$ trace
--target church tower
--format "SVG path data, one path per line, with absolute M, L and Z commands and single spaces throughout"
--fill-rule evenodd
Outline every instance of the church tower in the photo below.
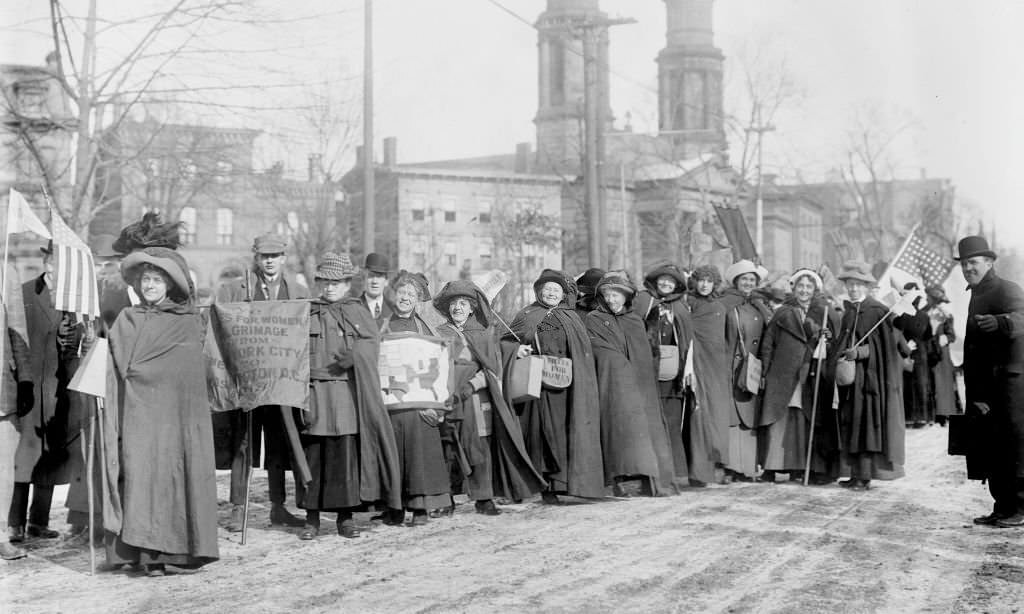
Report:
M 583 29 L 608 17 L 600 10 L 598 0 L 547 0 L 546 10 L 539 16 L 536 26 L 538 31 L 539 93 L 538 110 L 535 118 L 537 146 L 537 168 L 548 171 L 574 173 L 578 171 L 583 150 L 584 76 Z M 600 103 L 605 110 L 606 125 L 610 123 L 608 54 L 609 42 L 606 28 L 601 28 L 598 35 L 597 48 L 597 74 Z
M 723 69 L 724 57 L 720 49 L 714 46 L 712 21 L 713 0 L 665 0 L 667 13 L 667 44 L 657 57 L 659 72 L 659 131 L 670 137 L 682 150 L 684 157 L 692 157 L 700 153 L 724 150 L 726 145 L 723 116 Z

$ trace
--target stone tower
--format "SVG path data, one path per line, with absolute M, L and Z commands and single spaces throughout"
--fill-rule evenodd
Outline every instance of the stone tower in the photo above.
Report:
M 607 17 L 600 9 L 598 0 L 547 0 L 546 10 L 539 16 L 536 26 L 538 31 L 539 95 L 538 108 L 535 120 L 537 139 L 537 169 L 545 172 L 572 173 L 578 172 L 583 148 L 584 84 L 584 61 L 581 27 Z M 608 53 L 609 43 L 606 29 L 602 29 L 598 42 L 598 88 L 601 104 L 605 109 L 606 125 L 610 125 L 611 113 L 609 104 Z
M 699 153 L 723 150 L 726 145 L 723 117 L 723 54 L 713 43 L 713 0 L 666 0 L 667 24 L 666 46 L 657 57 L 659 72 L 659 130 L 680 146 L 685 157 L 692 157 Z

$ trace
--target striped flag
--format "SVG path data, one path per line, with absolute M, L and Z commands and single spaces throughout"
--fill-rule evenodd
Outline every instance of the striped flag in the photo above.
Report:
M 65 224 L 57 210 L 51 204 L 51 230 L 53 245 L 54 282 L 55 310 L 66 311 L 92 317 L 99 317 L 98 288 L 92 254 L 87 245 Z

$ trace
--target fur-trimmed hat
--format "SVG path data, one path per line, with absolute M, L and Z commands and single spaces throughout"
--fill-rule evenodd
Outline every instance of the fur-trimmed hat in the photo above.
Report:
M 426 277 L 421 273 L 412 272 L 402 269 L 396 276 L 390 285 L 392 289 L 397 290 L 400 286 L 407 285 L 413 285 L 417 290 L 419 294 L 419 300 L 423 301 L 430 300 L 429 283 Z
M 124 254 L 152 247 L 159 247 L 174 250 L 181 246 L 180 232 L 184 222 L 163 223 L 158 212 L 146 212 L 140 221 L 130 224 L 122 229 L 118 238 L 112 243 L 112 250 Z
M 561 287 L 565 293 L 569 293 L 571 288 L 568 275 L 562 271 L 551 269 L 544 269 L 536 280 L 533 285 L 535 292 L 539 291 L 544 284 L 550 282 L 555 283 Z
M 809 277 L 816 285 L 816 289 L 821 292 L 824 288 L 823 281 L 819 275 L 813 270 L 806 268 L 802 268 L 795 271 L 788 279 L 790 287 L 795 287 L 796 282 L 802 277 Z
M 686 290 L 687 276 L 679 267 L 672 263 L 667 261 L 663 261 L 654 265 L 652 269 L 644 276 L 644 284 L 648 291 L 655 292 L 658 278 L 662 276 L 668 276 L 675 280 L 677 288 L 677 293 Z

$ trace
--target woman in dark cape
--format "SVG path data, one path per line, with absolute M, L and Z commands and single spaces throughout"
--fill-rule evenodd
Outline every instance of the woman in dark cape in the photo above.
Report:
M 728 432 L 731 416 L 734 412 L 731 394 L 731 356 L 725 338 L 725 321 L 727 310 L 719 300 L 716 288 L 721 280 L 720 272 L 713 265 L 699 266 L 691 274 L 690 280 L 693 290 L 687 297 L 695 336 L 691 346 L 692 374 L 690 385 L 693 393 L 691 398 L 692 410 L 688 412 L 686 429 L 689 446 L 689 463 L 691 479 L 704 484 L 717 480 L 719 472 L 715 466 L 724 466 L 728 461 Z
M 187 265 L 178 252 L 164 247 L 151 247 L 129 254 L 122 266 L 123 275 L 142 299 L 141 304 L 123 309 L 108 334 L 113 369 L 108 370 L 108 411 L 104 412 L 104 518 L 108 564 L 144 564 L 149 575 L 164 575 L 164 564 L 193 568 L 218 560 L 217 529 L 217 503 L 212 429 L 203 362 L 199 360 L 203 335 Z
M 402 502 L 405 509 L 412 511 L 412 526 L 427 524 L 430 510 L 449 508 L 452 504 L 449 475 L 438 428 L 445 412 L 438 409 L 412 406 L 387 409 L 395 433 L 402 478 Z M 401 271 L 391 285 L 395 298 L 390 315 L 381 328 L 381 335 L 408 333 L 436 337 L 436 332 L 415 310 L 420 302 L 429 300 L 428 282 L 423 274 Z M 392 510 L 383 517 L 385 524 L 400 525 L 404 522 L 405 510 Z M 408 389 L 408 382 L 404 380 L 394 386 L 385 387 L 387 394 L 396 395 L 395 388 Z
M 358 299 L 346 296 L 350 281 L 356 271 L 346 254 L 340 255 L 327 252 L 317 267 L 315 279 L 321 296 L 310 304 L 310 411 L 303 413 L 302 445 L 312 477 L 298 506 L 306 510 L 306 522 L 298 538 L 305 540 L 315 539 L 320 529 L 320 512 L 336 512 L 338 534 L 347 538 L 359 537 L 359 531 L 354 522 L 353 513 L 369 503 L 381 503 L 392 510 L 402 509 L 400 466 L 393 428 L 383 405 L 378 368 L 379 334 L 377 323 Z
M 604 496 L 604 481 L 600 442 L 600 421 L 597 386 L 592 347 L 585 328 L 575 310 L 576 285 L 564 272 L 546 269 L 533 284 L 537 300 L 519 312 L 511 323 L 512 335 L 506 335 L 502 347 L 507 362 L 514 360 L 521 346 L 542 355 L 569 358 L 572 362 L 572 380 L 568 388 L 560 389 L 544 385 L 539 398 L 515 405 L 522 427 L 524 440 L 534 466 L 541 472 L 549 486 L 542 494 L 545 503 L 558 503 L 557 494 L 566 494 L 577 497 L 598 498 Z M 505 375 L 512 371 L 507 365 Z
M 491 324 L 492 314 L 486 296 L 474 283 L 466 279 L 447 283 L 434 300 L 434 307 L 447 317 L 447 322 L 438 327 L 438 334 L 451 341 L 455 367 L 452 404 L 453 408 L 447 419 L 451 421 L 457 455 L 461 460 L 465 488 L 478 513 L 495 516 L 501 512 L 494 504 L 493 497 L 503 497 L 513 500 L 525 499 L 544 489 L 546 485 L 541 474 L 532 464 L 524 442 L 519 422 L 506 403 L 502 391 L 502 361 L 499 347 Z
M 839 318 L 821 294 L 822 281 L 816 273 L 808 269 L 800 269 L 789 278 L 794 292 L 774 314 L 765 332 L 761 347 L 761 357 L 765 381 L 760 416 L 763 480 L 774 481 L 776 472 L 788 472 L 791 478 L 801 476 L 805 470 L 807 449 L 809 443 L 812 411 L 814 415 L 814 436 L 809 483 L 820 485 L 833 482 L 839 475 L 838 457 L 839 441 L 838 418 L 833 406 L 834 384 L 834 364 L 835 342 L 820 348 L 829 352 L 818 361 L 819 343 L 838 336 Z M 816 409 L 814 393 L 819 364 L 821 368 Z
M 728 436 L 729 453 L 725 471 L 734 479 L 748 481 L 756 477 L 757 465 L 758 438 L 756 429 L 760 402 L 759 389 L 750 390 L 740 384 L 745 381 L 745 370 L 749 355 L 759 356 L 761 338 L 765 327 L 772 314 L 753 291 L 761 280 L 762 270 L 749 260 L 740 260 L 727 269 L 725 279 L 730 286 L 723 291 L 720 301 L 727 310 L 725 324 L 726 343 L 730 354 L 730 387 L 732 406 L 729 423 Z
M 846 264 L 837 279 L 845 282 L 851 299 L 846 303 L 837 344 L 838 351 L 843 353 L 843 358 L 855 361 L 855 378 L 852 384 L 839 387 L 839 406 L 842 458 L 843 466 L 848 466 L 851 478 L 840 484 L 857 489 L 868 489 L 872 479 L 895 479 L 903 476 L 905 455 L 904 436 L 905 427 L 902 400 L 902 366 L 888 309 L 885 305 L 867 295 L 868 288 L 876 283 L 866 263 L 852 262 Z M 878 323 L 874 331 L 867 334 Z
M 644 278 L 644 290 L 638 294 L 635 311 L 643 317 L 652 344 L 659 347 L 659 361 L 657 366 L 659 395 L 673 454 L 674 482 L 677 488 L 688 486 L 690 473 L 687 457 L 687 448 L 684 438 L 685 396 L 685 358 L 689 349 L 693 333 L 689 310 L 685 301 L 686 289 L 686 278 L 676 265 L 665 263 L 653 267 Z
M 598 308 L 587 316 L 585 323 L 594 349 L 601 411 L 601 430 L 606 484 L 637 478 L 643 479 L 642 490 L 653 496 L 675 493 L 672 453 L 667 428 L 660 406 L 653 349 L 641 319 L 631 308 L 637 290 L 625 272 L 608 272 L 597 285 Z

